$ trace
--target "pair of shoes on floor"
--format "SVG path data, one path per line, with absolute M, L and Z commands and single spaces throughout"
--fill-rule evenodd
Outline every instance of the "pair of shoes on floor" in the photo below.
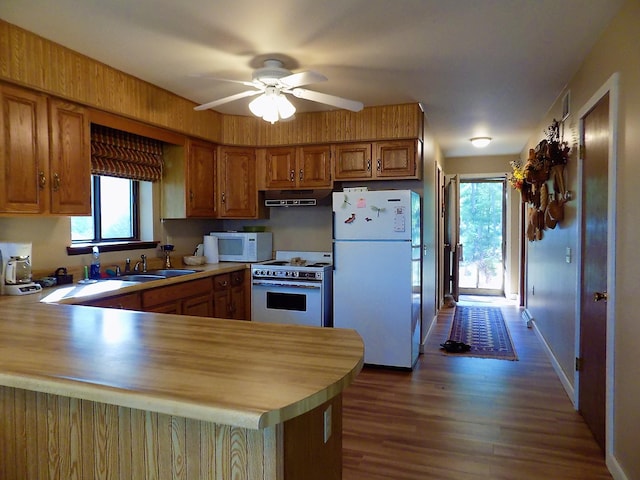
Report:
M 471 348 L 471 346 L 465 343 L 452 340 L 448 340 L 440 346 L 449 353 L 461 353 L 468 352 Z

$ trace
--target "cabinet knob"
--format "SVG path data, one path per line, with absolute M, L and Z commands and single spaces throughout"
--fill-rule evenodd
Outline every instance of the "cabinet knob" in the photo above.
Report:
M 53 191 L 56 192 L 59 190 L 61 182 L 60 176 L 56 173 L 54 173 L 53 178 Z
M 38 177 L 39 175 L 39 185 L 40 189 L 44 189 L 46 185 L 46 177 L 43 171 L 40 171 Z

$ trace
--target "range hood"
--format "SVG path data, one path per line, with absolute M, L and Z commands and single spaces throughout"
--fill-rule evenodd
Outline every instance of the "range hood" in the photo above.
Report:
M 303 190 L 269 190 L 265 191 L 265 206 L 270 207 L 312 206 L 325 204 L 328 204 L 328 198 L 332 191 L 331 189 L 305 189 Z

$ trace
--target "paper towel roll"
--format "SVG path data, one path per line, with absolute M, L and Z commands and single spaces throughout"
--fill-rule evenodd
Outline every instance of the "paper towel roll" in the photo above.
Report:
M 218 244 L 218 237 L 208 235 L 210 236 L 204 236 L 204 255 L 206 258 L 207 263 L 219 263 Z

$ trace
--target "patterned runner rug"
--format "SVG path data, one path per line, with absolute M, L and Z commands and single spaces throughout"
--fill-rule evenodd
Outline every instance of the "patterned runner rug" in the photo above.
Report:
M 491 358 L 510 360 L 518 360 L 511 338 L 510 334 L 499 307 L 471 306 L 456 306 L 449 339 L 454 341 L 463 342 L 471 346 L 470 351 L 463 353 L 454 353 L 451 355 Z

